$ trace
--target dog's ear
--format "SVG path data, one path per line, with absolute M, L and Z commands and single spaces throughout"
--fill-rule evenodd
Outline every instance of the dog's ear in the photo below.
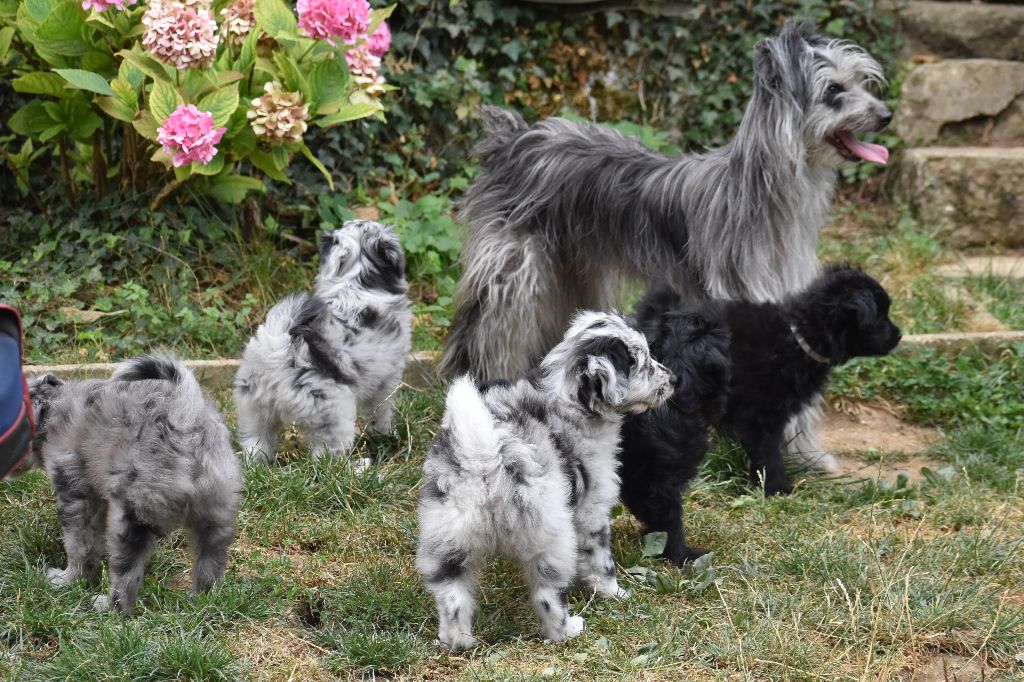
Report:
M 319 250 L 321 267 L 326 260 L 331 249 L 336 242 L 333 233 L 326 233 L 321 236 Z
M 586 346 L 578 364 L 578 400 L 591 412 L 597 412 L 597 404 L 616 405 L 622 401 L 633 361 L 627 346 L 621 339 L 610 337 L 599 337 L 591 340 Z
M 877 322 L 878 313 L 877 306 L 874 298 L 869 292 L 862 290 L 858 290 L 845 303 L 844 308 L 848 317 L 849 323 L 859 330 L 873 326 Z
M 405 261 L 404 254 L 400 246 L 395 240 L 388 238 L 379 238 L 373 248 L 375 248 L 376 259 L 383 269 L 400 277 L 405 275 Z

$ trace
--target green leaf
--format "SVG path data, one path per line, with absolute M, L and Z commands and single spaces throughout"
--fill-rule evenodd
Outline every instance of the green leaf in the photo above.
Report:
M 667 533 L 662 531 L 647 533 L 644 537 L 644 544 L 642 552 L 642 556 L 647 557 L 657 556 L 663 553 L 667 542 Z
M 296 16 L 290 8 L 281 0 L 255 0 L 254 11 L 258 26 L 262 27 L 265 32 L 273 38 L 284 37 L 296 37 L 298 29 Z
M 141 69 L 134 65 L 130 60 L 123 59 L 118 68 L 118 77 L 128 83 L 138 92 L 142 84 L 146 74 Z
M 285 51 L 274 52 L 273 59 L 280 75 L 279 80 L 287 91 L 299 91 L 307 103 L 311 98 L 309 84 L 306 78 L 302 73 L 294 59 Z
M 15 33 L 15 28 L 11 26 L 0 29 L 0 65 L 5 63 L 13 37 Z
M 312 152 L 304 142 L 299 148 L 302 153 L 322 174 L 326 180 L 330 189 L 334 190 L 333 178 L 328 170 Z
M 133 122 L 135 115 L 135 110 L 120 99 L 116 97 L 101 97 L 96 99 L 95 103 L 100 109 L 113 118 L 126 122 Z
M 257 168 L 264 172 L 267 176 L 275 180 L 291 184 L 290 180 L 284 172 L 276 166 L 275 161 L 272 155 L 258 148 L 249 152 L 248 157 L 249 161 Z
M 265 191 L 265 187 L 262 182 L 254 178 L 236 175 L 222 175 L 212 178 L 206 190 L 206 194 L 225 202 L 232 203 L 241 203 L 249 191 Z
M 132 84 L 120 77 L 113 79 L 110 84 L 115 93 L 117 99 L 134 111 L 138 109 L 138 91 Z
M 327 60 L 316 63 L 309 74 L 310 110 L 314 115 L 320 115 L 334 113 L 346 102 L 345 94 L 346 90 L 347 74 L 340 64 L 332 60 Z
M 67 0 L 52 9 L 40 24 L 36 32 L 35 41 L 41 47 L 56 54 L 68 56 L 80 56 L 88 52 L 89 46 L 85 38 L 85 14 L 80 5 L 73 0 Z
M 168 72 L 168 68 L 148 55 L 136 53 L 129 50 L 122 50 L 115 53 L 143 73 L 158 81 L 170 81 L 170 77 Z
M 208 164 L 192 164 L 192 169 L 193 173 L 200 175 L 214 176 L 219 174 L 223 169 L 225 162 L 225 156 L 223 152 L 219 150 L 217 154 Z
M 36 71 L 14 79 L 11 83 L 15 91 L 20 93 L 46 95 L 60 97 L 65 91 L 65 82 L 61 77 L 53 73 Z
M 237 85 L 233 84 L 218 90 L 202 98 L 197 106 L 201 110 L 210 112 L 217 127 L 223 127 L 227 125 L 233 113 L 239 105 L 239 97 Z
M 388 19 L 397 7 L 397 3 L 394 3 L 386 7 L 371 10 L 369 26 L 367 35 L 373 35 L 378 25 Z
M 161 81 L 155 81 L 149 96 L 149 107 L 155 119 L 161 122 L 166 120 L 180 105 L 184 103 L 180 95 L 174 87 L 168 83 Z
M 37 136 L 54 125 L 54 121 L 44 106 L 44 102 L 36 100 L 27 104 L 14 113 L 7 122 L 7 126 L 15 133 L 25 136 Z
M 100 94 L 110 96 L 115 96 L 115 93 L 108 82 L 101 76 L 93 72 L 77 69 L 53 69 L 71 84 L 81 89 Z
M 316 124 L 321 127 L 326 127 L 340 123 L 361 119 L 383 110 L 382 105 L 378 102 L 374 102 L 351 104 L 345 105 L 339 108 L 337 112 L 323 117 L 317 120 Z
M 159 124 L 156 120 L 151 112 L 147 111 L 143 111 L 136 119 L 131 122 L 135 129 L 142 137 L 155 142 L 157 137 L 157 131 Z

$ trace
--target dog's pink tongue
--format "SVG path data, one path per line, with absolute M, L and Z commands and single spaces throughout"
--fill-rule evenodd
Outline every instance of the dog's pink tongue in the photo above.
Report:
M 885 146 L 864 142 L 859 140 L 850 133 L 846 132 L 841 132 L 840 137 L 841 141 L 857 156 L 865 161 L 877 163 L 884 165 L 888 162 L 889 152 Z

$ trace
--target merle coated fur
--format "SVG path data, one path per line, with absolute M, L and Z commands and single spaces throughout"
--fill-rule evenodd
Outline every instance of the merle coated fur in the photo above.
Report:
M 266 320 L 247 345 L 235 383 L 235 395 L 239 425 L 239 440 L 245 453 L 261 464 L 274 462 L 278 431 L 284 422 L 295 422 L 304 428 L 313 456 L 347 450 L 354 442 L 357 405 L 371 417 L 374 429 L 384 432 L 391 430 L 393 394 L 399 386 L 411 346 L 412 315 L 404 272 L 406 262 L 397 236 L 391 228 L 371 221 L 348 221 L 339 229 L 322 237 L 319 269 L 314 292 L 289 296 L 269 310 Z M 358 462 L 359 466 L 370 464 L 368 458 Z
M 643 335 L 614 314 L 579 312 L 561 341 L 529 376 L 515 381 L 496 381 L 477 387 L 468 375 L 455 380 L 449 391 L 442 424 L 427 453 L 419 505 L 420 533 L 416 565 L 429 591 L 434 595 L 440 623 L 439 640 L 454 651 L 473 647 L 472 622 L 476 607 L 476 575 L 489 555 L 502 553 L 520 560 L 530 586 L 532 602 L 547 640 L 560 641 L 580 634 L 584 619 L 569 614 L 564 593 L 574 577 L 604 596 L 627 597 L 618 585 L 610 544 L 610 510 L 618 498 L 617 453 L 622 417 L 662 403 L 671 392 L 672 374 L 651 358 Z
M 517 113 L 486 106 L 482 114 L 490 134 L 479 146 L 480 171 L 461 202 L 460 217 L 467 230 L 463 256 L 464 271 L 455 296 L 455 312 L 441 367 L 451 377 L 467 372 L 482 380 L 523 374 L 556 343 L 571 314 L 578 309 L 609 309 L 621 281 L 667 277 L 685 296 L 775 301 L 806 286 L 818 273 L 817 246 L 819 231 L 829 210 L 838 166 L 850 155 L 838 136 L 884 129 L 892 115 L 867 88 L 882 78 L 880 66 L 860 47 L 820 34 L 807 23 L 789 22 L 774 36 L 756 44 L 753 93 L 735 138 L 720 149 L 677 157 L 664 156 L 609 128 L 552 117 L 528 126 Z M 826 469 L 835 463 L 816 443 L 813 417 L 806 419 L 795 454 Z
M 48 569 L 49 582 L 59 586 L 84 577 L 92 585 L 100 581 L 104 549 L 109 557 L 110 592 L 93 598 L 96 609 L 115 608 L 126 614 L 133 610 L 142 581 L 145 564 L 158 538 L 181 526 L 189 530 L 193 552 L 192 591 L 205 591 L 223 576 L 236 523 L 242 485 L 241 467 L 231 448 L 230 435 L 214 405 L 205 398 L 192 372 L 171 355 L 157 354 L 137 357 L 119 365 L 110 380 L 63 381 L 51 374 L 33 379 L 29 385 L 34 410 L 39 417 L 33 451 L 33 465 L 46 470 L 54 489 L 68 562 L 66 569 Z
M 680 377 L 673 397 L 664 407 L 628 419 L 623 431 L 622 470 L 624 504 L 651 530 L 669 534 L 664 555 L 676 565 L 699 556 L 705 551 L 687 544 L 682 523 L 681 494 L 694 477 L 706 453 L 709 426 L 715 425 L 720 433 L 737 438 L 748 453 L 751 479 L 769 494 L 788 494 L 793 490 L 783 465 L 782 452 L 785 424 L 821 392 L 831 368 L 856 357 L 885 355 L 900 342 L 900 331 L 888 317 L 890 300 L 883 288 L 867 274 L 847 266 L 830 267 L 806 289 L 780 304 L 717 300 L 687 307 L 668 284 L 655 284 L 638 306 L 637 318 L 649 341 L 652 354 Z M 798 335 L 813 353 L 829 360 L 823 364 L 802 347 Z

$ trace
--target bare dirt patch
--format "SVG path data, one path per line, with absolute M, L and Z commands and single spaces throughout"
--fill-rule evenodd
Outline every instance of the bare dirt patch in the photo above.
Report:
M 986 672 L 991 672 L 979 658 L 969 658 L 953 655 L 941 655 L 924 661 L 903 678 L 909 682 L 984 682 L 986 678 Z
M 927 467 L 935 470 L 945 465 L 929 456 L 929 447 L 941 438 L 939 432 L 933 429 L 907 423 L 882 407 L 862 404 L 844 405 L 844 410 L 826 409 L 824 416 L 822 437 L 825 448 L 834 453 L 840 468 L 840 474 L 857 478 L 876 478 L 891 479 L 903 471 L 913 480 L 919 478 L 921 467 Z

